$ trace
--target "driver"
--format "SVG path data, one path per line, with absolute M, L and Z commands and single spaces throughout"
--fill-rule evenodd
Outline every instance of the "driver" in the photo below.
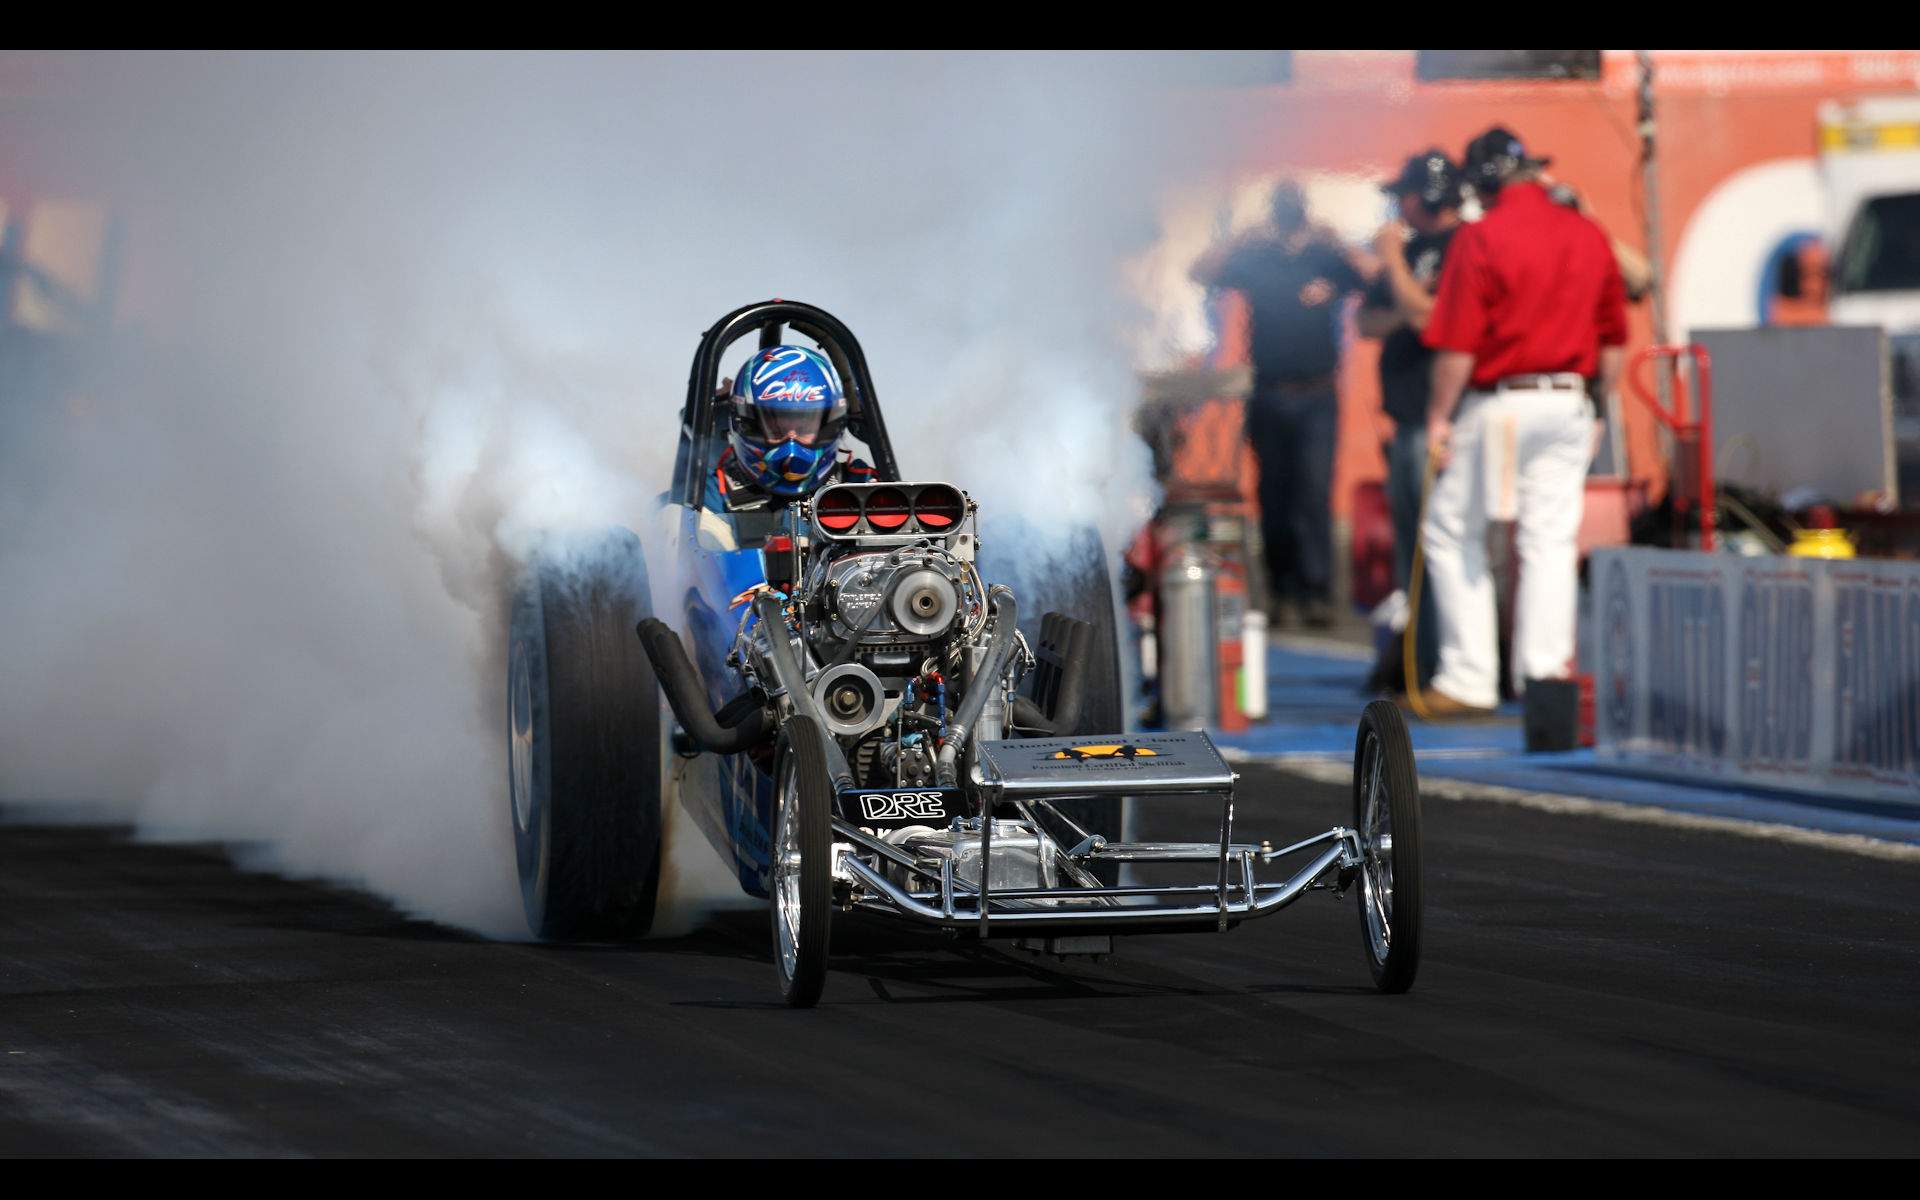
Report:
M 728 444 L 707 481 L 706 508 L 720 512 L 771 511 L 830 483 L 873 481 L 877 472 L 839 445 L 849 417 L 845 394 L 835 369 L 820 352 L 789 344 L 757 349 L 722 390 L 731 417 Z

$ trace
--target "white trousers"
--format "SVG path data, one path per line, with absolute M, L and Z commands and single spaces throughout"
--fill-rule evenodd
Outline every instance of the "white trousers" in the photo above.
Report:
M 1426 568 L 1438 616 L 1439 660 L 1431 685 L 1460 703 L 1488 707 L 1498 704 L 1498 635 L 1495 585 L 1488 564 L 1487 533 L 1489 520 L 1516 520 L 1520 571 L 1514 614 L 1513 668 L 1517 692 L 1528 678 L 1565 678 L 1575 652 L 1577 545 L 1593 431 L 1592 413 L 1583 391 L 1542 388 L 1468 393 L 1456 413 L 1450 461 L 1434 484 L 1422 529 Z

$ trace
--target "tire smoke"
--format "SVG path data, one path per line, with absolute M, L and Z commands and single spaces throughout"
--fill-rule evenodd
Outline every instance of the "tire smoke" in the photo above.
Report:
M 61 817 L 133 820 L 144 836 L 249 841 L 255 864 L 366 886 L 414 913 L 499 936 L 524 936 L 506 816 L 503 601 L 512 572 L 540 533 L 642 524 L 670 469 L 687 365 L 702 328 L 737 305 L 779 294 L 829 308 L 862 337 L 905 474 L 949 480 L 1042 530 L 1093 521 L 1115 549 L 1151 503 L 1147 455 L 1129 430 L 1134 338 L 1151 320 L 1122 285 L 1121 262 L 1155 242 L 1155 188 L 1205 165 L 1161 99 L 1170 58 L 1135 55 L 770 55 L 631 57 L 494 55 L 87 56 L 64 61 L 62 99 L 43 119 L 39 165 L 127 214 L 131 265 L 114 331 L 0 353 L 0 799 Z M 681 918 L 702 880 L 683 828 L 673 851 Z

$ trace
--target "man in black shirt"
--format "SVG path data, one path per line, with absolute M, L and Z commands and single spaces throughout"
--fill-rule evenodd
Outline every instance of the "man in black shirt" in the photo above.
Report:
M 1248 434 L 1260 466 L 1259 496 L 1268 570 L 1275 600 L 1293 600 L 1310 626 L 1325 627 L 1333 621 L 1329 595 L 1332 563 L 1330 493 L 1338 415 L 1335 375 L 1339 353 L 1339 300 L 1362 286 L 1374 267 L 1360 252 L 1342 249 L 1331 235 L 1309 223 L 1304 196 L 1298 185 L 1286 180 L 1274 189 L 1270 224 L 1212 248 L 1193 267 L 1192 278 L 1208 287 L 1241 290 L 1251 308 L 1251 352 L 1256 376 L 1247 411 Z
M 1381 339 L 1380 372 L 1383 407 L 1395 423 L 1395 434 L 1386 447 L 1388 496 L 1394 522 L 1396 582 L 1403 590 L 1409 587 L 1413 549 L 1417 539 L 1426 457 L 1426 427 L 1433 355 L 1421 342 L 1448 247 L 1459 225 L 1463 175 L 1441 150 L 1431 149 L 1409 159 L 1398 177 L 1381 188 L 1397 201 L 1399 219 L 1384 226 L 1374 241 L 1383 268 L 1367 293 L 1357 321 L 1360 334 Z M 1421 687 L 1431 676 L 1437 659 L 1437 629 L 1431 589 L 1422 586 L 1416 655 Z M 1400 647 L 1396 641 L 1375 673 L 1375 681 L 1384 685 L 1398 678 Z

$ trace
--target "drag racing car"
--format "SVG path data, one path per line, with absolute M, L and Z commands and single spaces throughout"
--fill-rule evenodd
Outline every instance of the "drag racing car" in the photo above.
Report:
M 1421 931 L 1420 807 L 1408 731 L 1392 704 L 1372 702 L 1359 717 L 1353 775 L 1353 823 L 1277 848 L 1235 829 L 1234 773 L 1204 731 L 1124 732 L 1115 615 L 1106 555 L 1091 531 L 1046 538 L 982 532 L 981 502 L 950 482 L 914 482 L 899 471 L 861 346 L 839 320 L 811 305 L 775 300 L 740 308 L 706 330 L 692 362 L 673 481 L 644 537 L 628 530 L 553 542 L 525 570 L 512 596 L 508 668 L 511 816 L 527 920 L 539 938 L 621 940 L 648 933 L 660 887 L 665 806 L 678 804 L 736 874 L 745 893 L 769 900 L 772 957 L 785 1001 L 806 1008 L 821 997 L 836 914 L 869 913 L 959 938 L 1010 939 L 1025 948 L 1059 954 L 1110 952 L 1116 934 L 1222 931 L 1285 907 L 1309 891 L 1357 892 L 1364 946 L 1377 988 L 1404 992 L 1416 975 Z M 804 339 L 844 386 L 845 434 L 865 447 L 864 460 L 785 502 L 738 506 L 723 495 L 730 423 L 741 419 L 721 375 L 728 349 L 746 338 L 768 362 Z M 1144 796 L 1189 798 L 1205 841 L 1124 841 L 1126 804 Z

